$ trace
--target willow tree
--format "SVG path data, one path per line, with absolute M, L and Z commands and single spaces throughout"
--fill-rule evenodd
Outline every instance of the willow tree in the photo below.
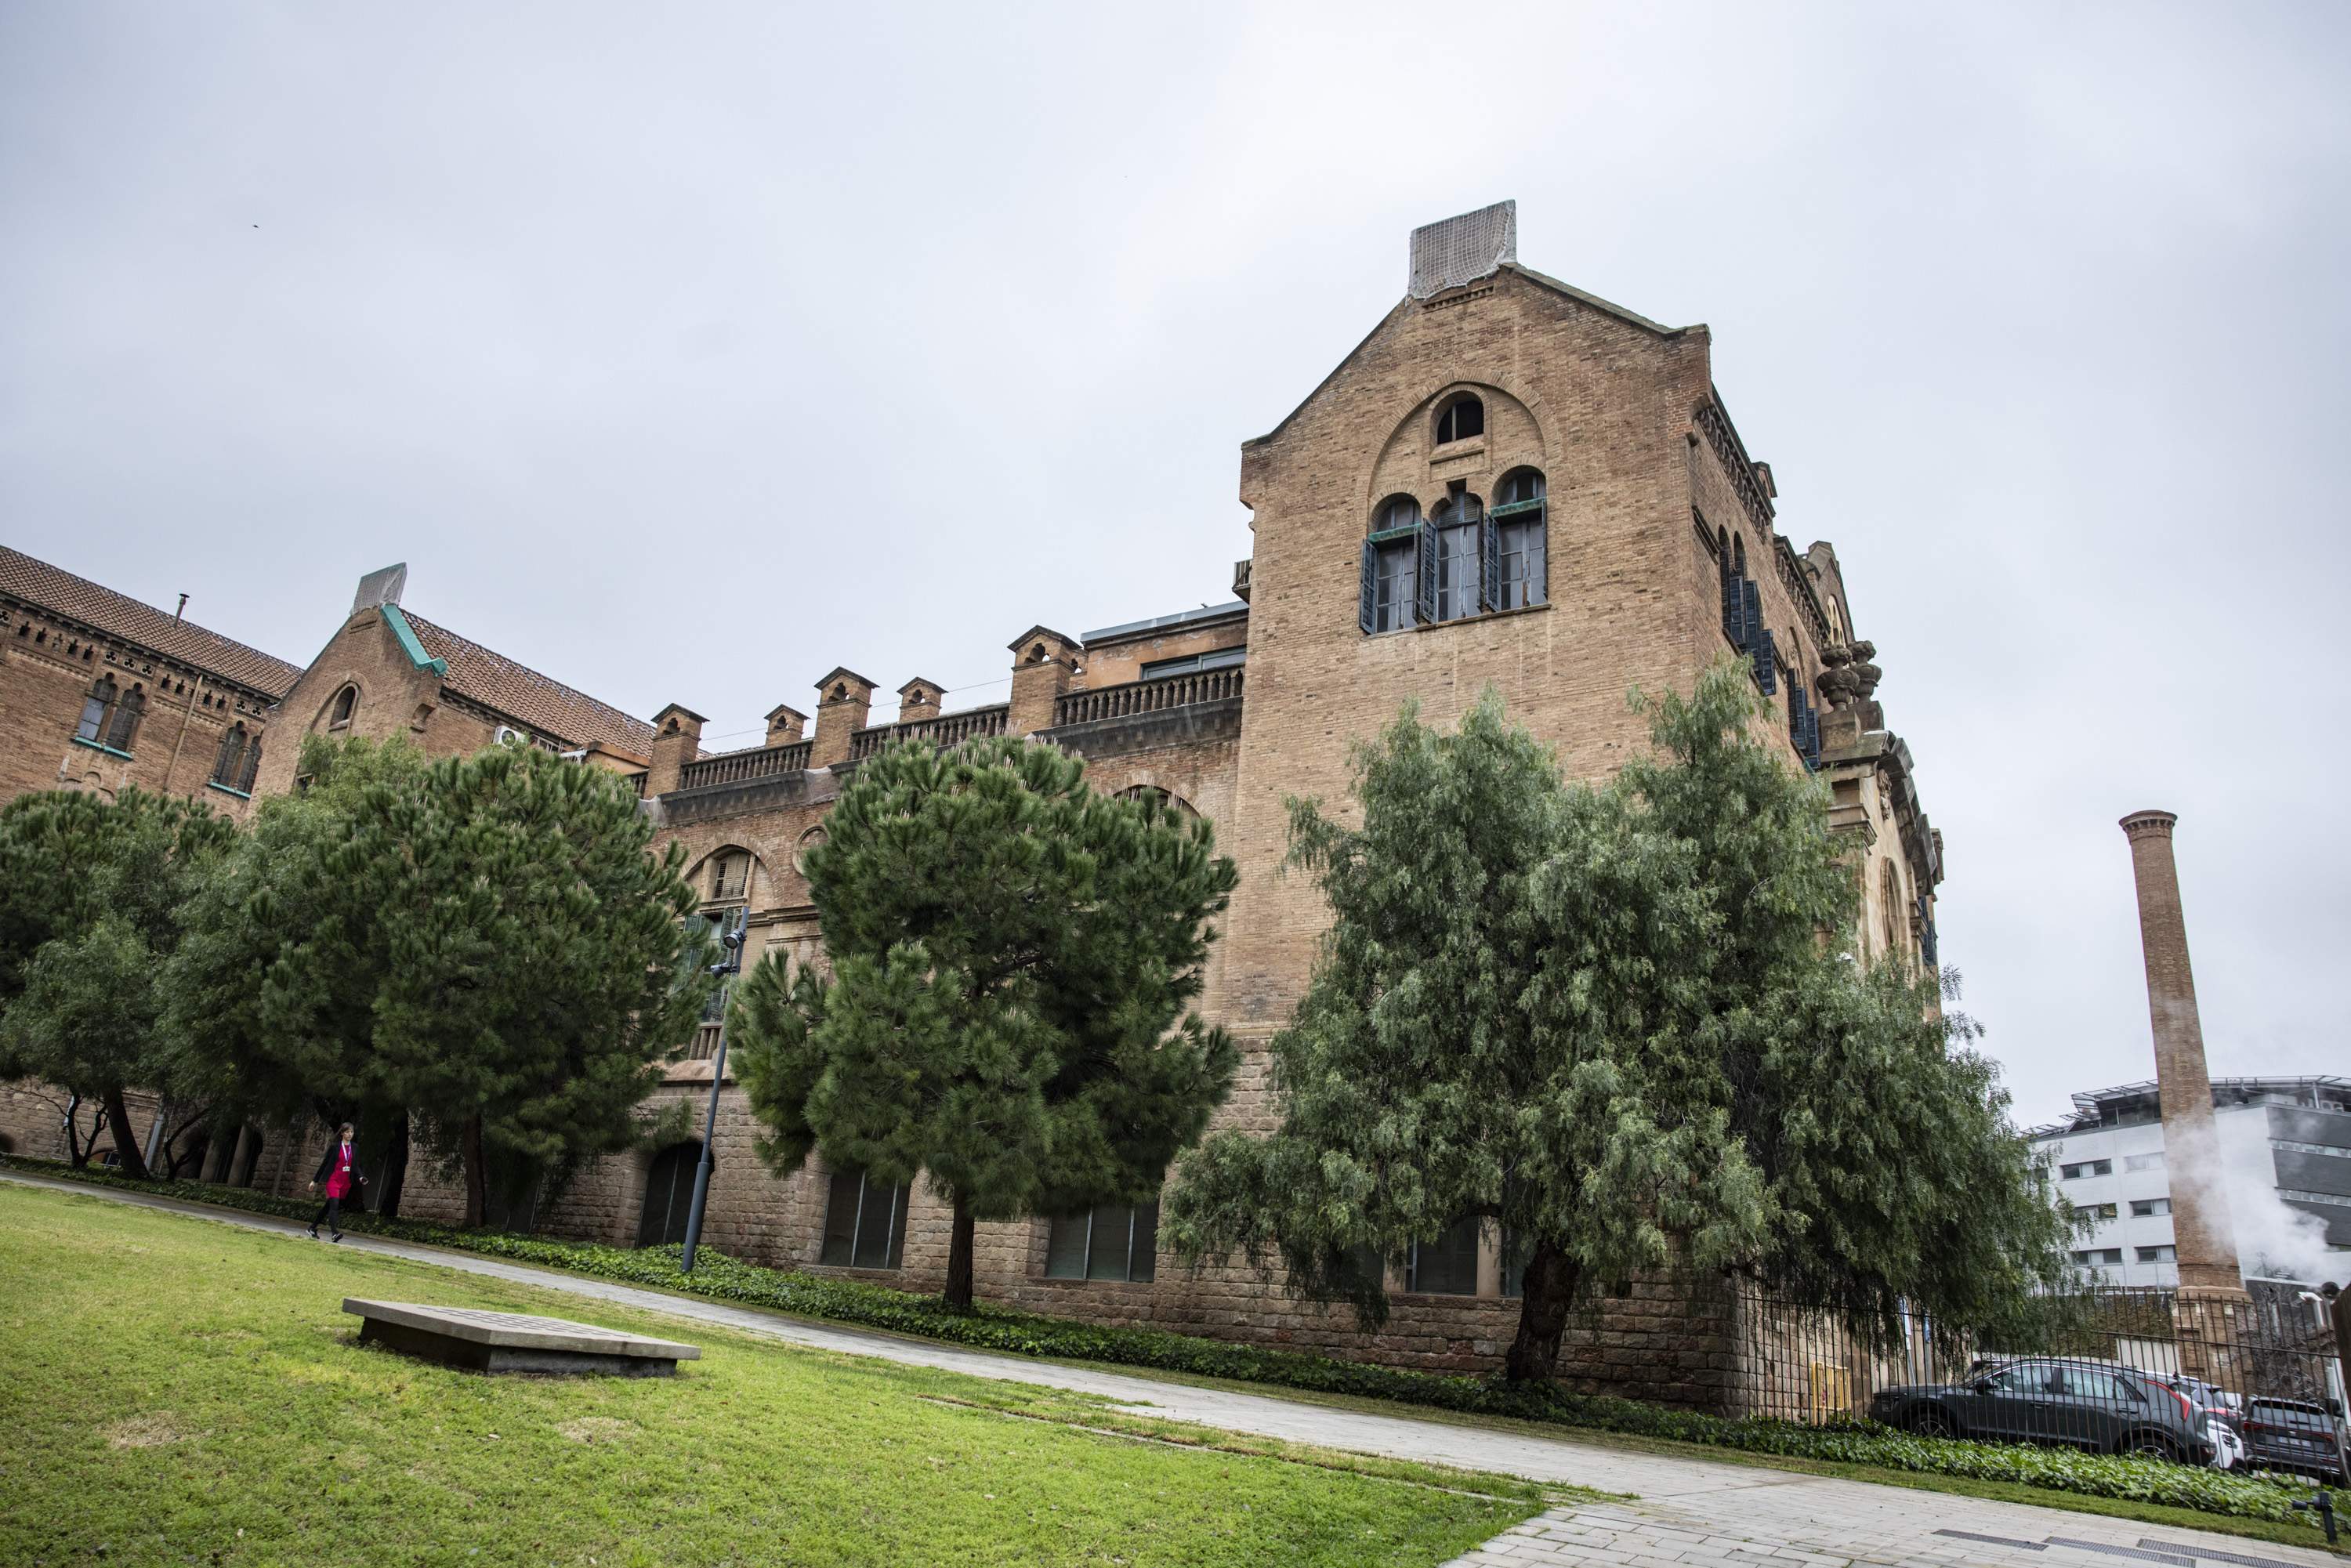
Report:
M 1235 1048 L 1193 1012 L 1213 928 L 1236 882 L 1232 862 L 1215 854 L 1209 826 L 1159 802 L 1093 794 L 1079 758 L 1019 739 L 977 739 L 948 751 L 909 743 L 862 763 L 828 819 L 828 840 L 807 859 L 831 975 L 765 956 L 747 977 L 729 1023 L 748 1098 L 771 1132 L 762 1150 L 779 1174 L 798 1169 L 813 1149 L 830 1165 L 904 1183 L 924 1171 L 954 1210 L 945 1299 L 957 1307 L 972 1303 L 975 1222 L 1072 1212 L 1100 1202 L 1138 1202 L 1155 1196 L 1171 1159 L 1198 1138 L 1237 1071 Z
M 1891 963 L 1865 973 L 1854 958 L 1856 873 L 1827 831 L 1825 791 L 1758 739 L 1760 704 L 1739 664 L 1705 674 L 1693 695 L 1649 704 L 1654 749 L 1599 788 L 1562 783 L 1552 756 L 1507 720 L 1490 691 L 1448 736 L 1422 725 L 1411 708 L 1353 760 L 1360 827 L 1332 820 L 1313 801 L 1291 801 L 1291 863 L 1316 878 L 1335 916 L 1295 1019 L 1271 1042 L 1272 1080 L 1283 1118 L 1272 1135 L 1219 1134 L 1184 1161 L 1167 1203 L 1165 1233 L 1193 1264 L 1237 1251 L 1310 1299 L 1351 1301 L 1367 1325 L 1388 1311 L 1379 1268 L 1468 1216 L 1497 1222 L 1520 1281 L 1520 1321 L 1505 1365 L 1513 1380 L 1550 1375 L 1572 1312 L 1646 1270 L 1739 1271 L 1836 1310 L 1866 1333 L 1896 1322 L 1904 1298 L 1959 1325 L 2053 1274 L 2065 1221 L 2005 1112 L 1993 1071 L 1937 1006 L 1936 978 Z

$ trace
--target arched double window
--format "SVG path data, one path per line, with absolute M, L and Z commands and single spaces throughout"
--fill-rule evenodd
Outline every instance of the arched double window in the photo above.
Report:
M 126 693 L 120 692 L 110 675 L 100 675 L 89 691 L 76 733 L 78 739 L 127 753 L 131 749 L 146 704 L 143 688 L 135 685 Z
M 260 751 L 260 739 L 249 735 L 244 723 L 240 720 L 223 735 L 211 780 L 214 784 L 249 794 L 256 774 Z

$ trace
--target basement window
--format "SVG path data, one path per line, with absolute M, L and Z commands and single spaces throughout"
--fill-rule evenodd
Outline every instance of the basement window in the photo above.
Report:
M 1056 1218 L 1051 1221 L 1045 1273 L 1049 1278 L 1148 1282 L 1155 1280 L 1158 1206 L 1156 1200 L 1138 1205 L 1098 1205 L 1084 1213 Z
M 1476 1295 L 1478 1287 L 1478 1248 L 1480 1222 L 1477 1216 L 1466 1216 L 1446 1228 L 1432 1242 L 1415 1242 L 1407 1255 L 1405 1291 L 1414 1293 Z
M 827 1215 L 820 1262 L 829 1266 L 893 1270 L 901 1266 L 910 1192 L 907 1184 L 883 1183 L 862 1172 L 840 1172 L 831 1176 Z

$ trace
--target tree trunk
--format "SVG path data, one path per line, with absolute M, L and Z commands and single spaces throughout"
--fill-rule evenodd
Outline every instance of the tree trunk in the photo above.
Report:
M 105 1109 L 112 1125 L 112 1140 L 118 1155 L 119 1166 L 125 1174 L 141 1180 L 150 1179 L 150 1172 L 139 1143 L 131 1131 L 131 1122 L 122 1089 L 116 1085 L 107 1089 L 104 1095 Z
M 946 1305 L 959 1311 L 970 1311 L 974 1299 L 974 1269 L 975 1221 L 966 1200 L 958 1197 L 954 1204 L 950 1249 L 944 1299 Z
M 1522 1274 L 1520 1316 L 1517 1334 L 1506 1356 L 1505 1372 L 1510 1382 L 1548 1381 L 1554 1374 L 1566 1322 L 1580 1281 L 1580 1267 L 1549 1240 L 1538 1240 Z
M 75 1169 L 85 1168 L 91 1148 L 81 1141 L 78 1119 L 82 1102 L 77 1092 L 69 1095 L 63 1121 L 63 1130 L 68 1147 L 69 1166 Z M 103 1110 L 99 1113 L 97 1124 L 93 1126 L 90 1145 L 94 1145 L 99 1128 L 103 1125 Z
M 391 1129 L 380 1191 L 377 1196 L 376 1212 L 383 1218 L 397 1218 L 410 1152 L 411 1124 L 409 1113 L 404 1109 L 397 1113 Z
M 463 1224 L 469 1228 L 483 1227 L 486 1219 L 486 1176 L 481 1116 L 476 1113 L 466 1118 L 461 1133 L 461 1154 L 465 1188 L 465 1209 Z

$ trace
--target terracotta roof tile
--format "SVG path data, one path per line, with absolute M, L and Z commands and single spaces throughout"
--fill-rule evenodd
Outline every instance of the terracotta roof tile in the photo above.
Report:
M 447 662 L 446 688 L 522 722 L 534 731 L 576 747 L 601 744 L 642 759 L 649 759 L 655 733 L 653 724 L 621 711 L 442 627 L 402 606 L 402 612 L 429 654 Z
M 0 591 L 217 676 L 275 699 L 284 696 L 301 673 L 301 668 L 5 546 L 0 546 Z

